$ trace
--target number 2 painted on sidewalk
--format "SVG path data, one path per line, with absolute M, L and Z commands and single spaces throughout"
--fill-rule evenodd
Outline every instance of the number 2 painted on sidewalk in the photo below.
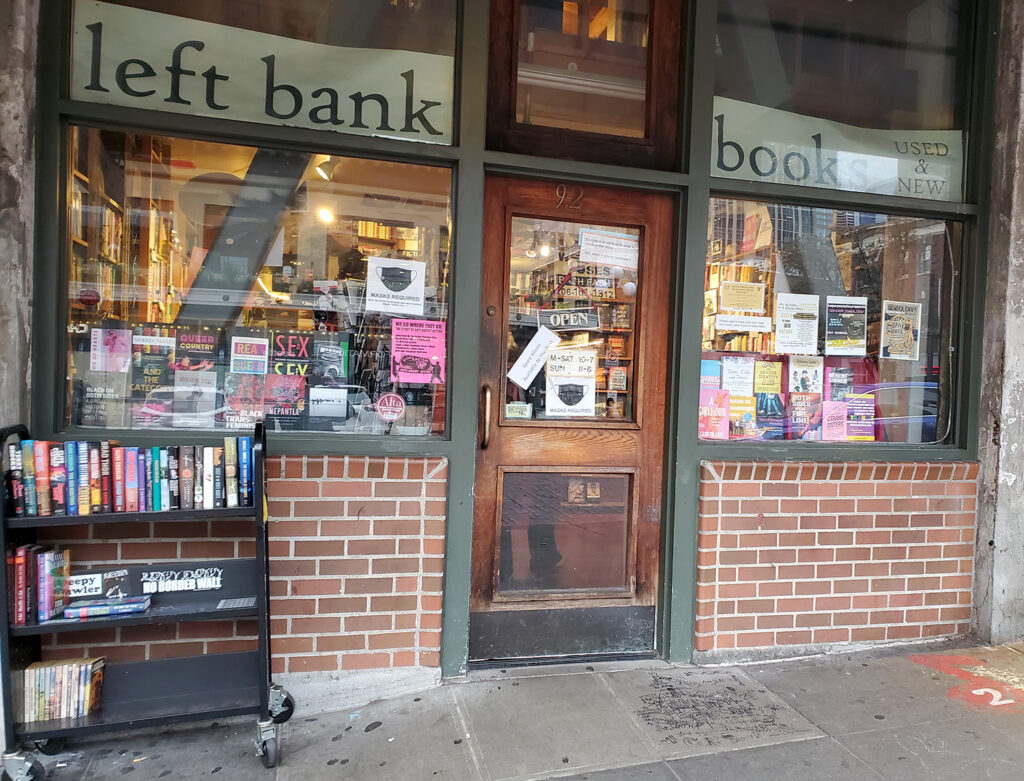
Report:
M 977 689 L 973 689 L 971 693 L 979 696 L 987 694 L 991 696 L 991 702 L 986 703 L 991 706 L 997 706 L 1013 704 L 1016 701 L 1009 699 L 1004 699 L 1002 693 L 992 688 L 981 688 Z

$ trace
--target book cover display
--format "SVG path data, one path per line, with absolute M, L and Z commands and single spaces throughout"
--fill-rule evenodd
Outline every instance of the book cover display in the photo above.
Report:
M 732 402 L 744 410 L 748 393 L 747 360 L 754 359 L 755 425 L 759 439 L 817 440 L 830 443 L 888 441 L 929 442 L 940 425 L 943 366 L 935 349 L 943 334 L 937 309 L 925 302 L 925 294 L 908 281 L 930 270 L 913 262 L 914 252 L 890 251 L 891 234 L 881 232 L 878 216 L 861 223 L 836 211 L 831 235 L 798 223 L 813 214 L 815 219 L 828 220 L 829 210 L 793 212 L 798 224 L 794 235 L 787 208 L 724 198 L 713 206 L 705 267 L 700 387 L 729 390 Z M 736 438 L 744 412 L 731 409 L 730 437 Z M 699 435 L 706 439 L 720 437 L 709 424 Z M 706 422 L 707 394 L 701 394 L 701 420 Z M 932 249 L 915 237 L 918 248 Z
M 304 419 L 306 415 L 307 378 L 311 370 L 313 334 L 293 331 L 279 331 L 274 333 L 271 342 L 271 361 L 264 392 L 264 410 L 268 427 L 286 430 L 296 430 L 304 428 Z

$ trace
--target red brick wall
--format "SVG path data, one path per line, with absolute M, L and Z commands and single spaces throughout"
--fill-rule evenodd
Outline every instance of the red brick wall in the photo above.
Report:
M 280 457 L 268 460 L 272 657 L 274 673 L 439 665 L 447 464 L 441 458 L 329 457 Z M 255 555 L 250 521 L 158 522 L 65 527 L 44 541 L 70 546 L 74 567 L 111 567 L 122 561 L 145 563 L 183 558 L 196 560 Z M 114 628 L 43 637 L 45 658 L 59 658 L 75 655 L 103 655 L 112 661 L 129 661 L 256 648 L 256 624 L 253 619 Z
M 272 462 L 269 474 L 272 625 L 275 672 L 300 672 L 439 665 L 447 468 L 445 458 L 290 457 Z
M 699 652 L 805 644 L 905 640 L 960 634 L 969 630 L 978 466 L 973 463 L 769 463 L 705 462 L 701 464 L 695 649 Z

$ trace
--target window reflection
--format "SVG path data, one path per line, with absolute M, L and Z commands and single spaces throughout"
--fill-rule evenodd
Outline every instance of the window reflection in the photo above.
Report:
M 709 217 L 700 390 L 699 435 L 706 440 L 813 440 L 839 442 L 933 443 L 945 441 L 950 432 L 951 349 L 958 304 L 950 283 L 958 263 L 959 225 L 938 220 L 714 198 Z

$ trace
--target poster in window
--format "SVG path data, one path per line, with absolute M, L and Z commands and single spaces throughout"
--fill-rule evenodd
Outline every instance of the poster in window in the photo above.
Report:
M 720 286 L 720 307 L 725 310 L 737 310 L 761 315 L 764 311 L 765 287 L 764 283 L 758 283 L 723 281 Z
M 920 303 L 883 300 L 880 357 L 889 359 L 915 361 L 919 359 L 921 311 L 923 307 Z
M 92 372 L 105 372 L 126 373 L 130 370 L 131 358 L 132 330 L 128 329 L 120 329 L 92 327 L 90 337 L 90 358 L 89 367 Z
M 392 336 L 391 357 L 391 382 L 419 384 L 443 384 L 445 380 L 446 340 L 446 323 L 442 321 L 393 319 L 391 323 Z
M 778 293 L 776 301 L 775 352 L 779 354 L 800 354 L 817 355 L 819 306 L 819 296 L 813 295 Z
M 858 297 L 827 296 L 826 302 L 825 356 L 865 356 L 867 348 L 867 297 Z
M 546 390 L 545 409 L 548 417 L 591 417 L 595 415 L 596 378 L 597 372 L 597 351 L 592 349 L 549 350 L 545 366 L 546 372 Z
M 372 256 L 367 258 L 367 275 L 365 299 L 365 309 L 369 312 L 379 312 L 389 314 L 406 314 L 420 316 L 424 314 L 425 292 L 425 274 L 426 266 L 424 262 Z

